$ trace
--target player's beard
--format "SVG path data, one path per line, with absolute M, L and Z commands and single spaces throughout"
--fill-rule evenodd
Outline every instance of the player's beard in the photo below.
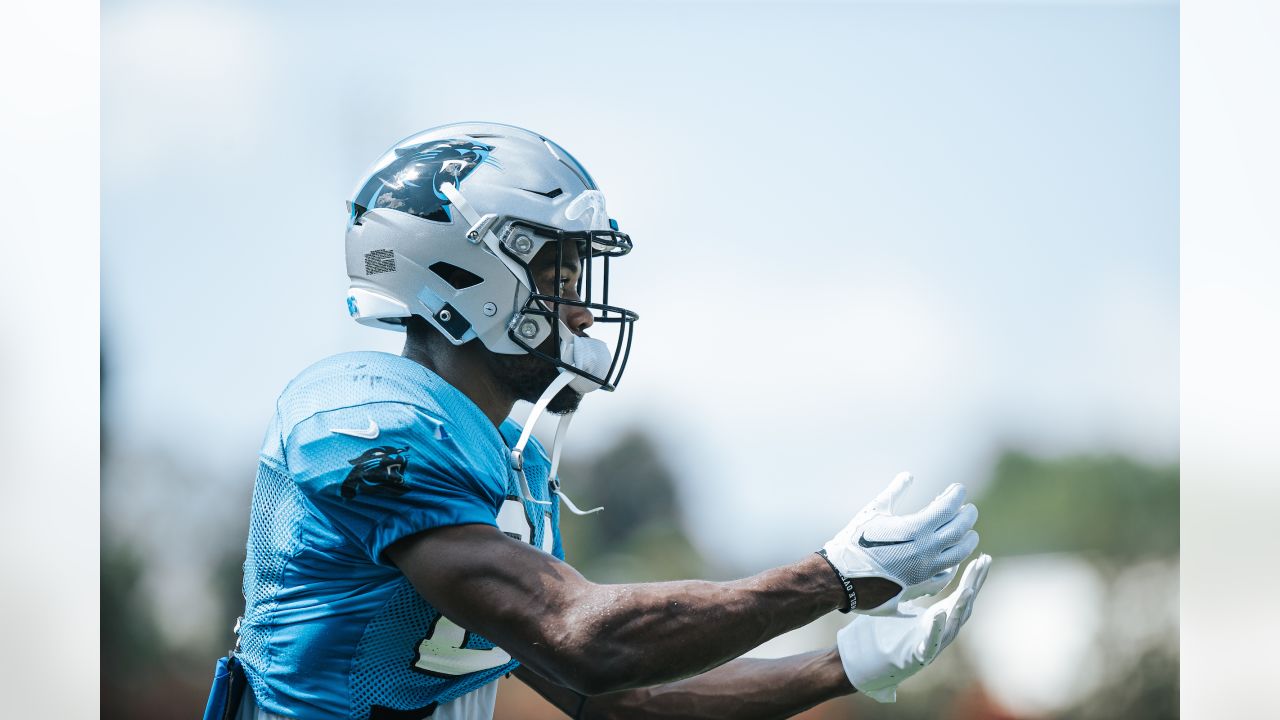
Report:
M 559 373 L 558 369 L 546 360 L 530 354 L 511 355 L 496 353 L 490 353 L 497 378 L 506 384 L 507 388 L 517 399 L 535 403 Z M 555 395 L 547 407 L 548 412 L 559 415 L 576 411 L 582 398 L 581 394 L 569 387 L 565 387 Z M 545 343 L 539 350 L 546 350 Z

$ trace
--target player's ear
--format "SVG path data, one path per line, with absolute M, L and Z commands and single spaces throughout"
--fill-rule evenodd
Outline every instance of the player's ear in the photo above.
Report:
M 420 316 L 414 315 L 405 319 L 404 323 L 406 334 L 406 343 L 413 345 L 427 345 L 444 338 L 437 328 Z

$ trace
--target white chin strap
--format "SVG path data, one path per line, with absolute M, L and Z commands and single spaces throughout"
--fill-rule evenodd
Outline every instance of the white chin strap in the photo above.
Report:
M 535 404 L 524 425 L 520 438 L 511 452 L 512 467 L 516 470 L 525 500 L 544 505 L 550 505 L 551 501 L 544 501 L 534 498 L 523 469 L 523 451 L 532 435 L 533 429 L 539 417 L 553 398 L 562 390 L 580 376 L 573 372 L 562 370 L 544 391 Z M 560 417 L 554 439 L 549 472 L 552 490 L 574 515 L 588 515 L 603 510 L 603 506 L 584 511 L 579 509 L 561 490 L 558 475 L 558 467 L 564 441 L 573 413 L 566 413 Z

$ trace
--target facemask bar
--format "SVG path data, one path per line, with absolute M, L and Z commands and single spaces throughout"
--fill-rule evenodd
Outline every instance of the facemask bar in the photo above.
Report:
M 619 325 L 609 368 L 601 378 L 535 348 L 512 329 L 507 332 L 510 339 L 528 353 L 585 378 L 607 391 L 615 389 L 625 370 L 630 351 L 637 313 L 608 303 L 610 259 L 630 253 L 632 243 L 628 235 L 617 230 L 568 231 L 524 220 L 513 220 L 511 229 L 523 228 L 556 244 L 555 295 L 540 292 L 532 268 L 524 260 L 508 250 L 505 244 L 500 245 L 503 252 L 525 269 L 529 287 L 533 289 L 520 313 L 545 317 L 552 328 L 551 342 L 558 352 L 561 345 L 561 308 L 566 307 L 580 307 L 592 312 L 593 322 Z M 566 242 L 574 242 L 579 252 L 580 273 L 576 290 L 581 294 L 578 300 L 567 299 L 558 294 L 563 278 L 564 250 Z M 599 290 L 601 302 L 593 302 L 593 293 Z M 600 265 L 600 278 L 595 277 L 595 265 Z

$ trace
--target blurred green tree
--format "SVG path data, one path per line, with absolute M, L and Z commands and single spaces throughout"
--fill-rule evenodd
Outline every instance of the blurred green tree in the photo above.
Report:
M 674 475 L 654 441 L 640 430 L 633 429 L 620 435 L 615 442 L 591 458 L 565 461 L 561 474 L 564 489 L 580 507 L 605 506 L 603 513 L 577 517 L 561 508 L 562 535 L 568 562 L 589 578 L 598 582 L 637 582 L 710 577 L 716 574 L 689 539 L 686 532 Z
M 1179 498 L 1177 465 L 1152 466 L 1124 456 L 1071 456 L 1054 459 L 1038 458 L 1016 450 L 1004 453 L 995 465 L 993 477 L 975 501 L 981 511 L 980 527 L 983 549 L 994 556 L 1054 552 L 1070 552 L 1126 564 L 1140 558 L 1176 555 L 1179 547 Z

